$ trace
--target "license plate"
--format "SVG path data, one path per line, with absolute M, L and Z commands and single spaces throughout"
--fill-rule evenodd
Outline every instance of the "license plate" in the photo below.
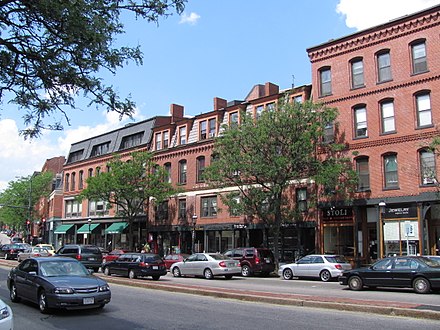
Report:
M 93 261 L 97 259 L 95 258 L 92 257 L 88 258 L 88 260 Z
M 158 266 L 154 266 L 152 267 L 154 270 L 158 270 Z
M 265 261 L 266 263 L 270 263 L 270 259 L 266 258 Z
M 83 298 L 83 304 L 85 305 L 94 304 L 94 298 L 92 297 L 90 298 Z

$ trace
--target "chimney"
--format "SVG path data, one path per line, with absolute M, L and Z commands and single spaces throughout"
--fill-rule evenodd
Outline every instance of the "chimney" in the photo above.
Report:
M 170 107 L 171 123 L 175 123 L 177 120 L 185 118 L 184 117 L 184 107 L 180 105 L 175 104 L 171 104 Z
M 265 91 L 264 96 L 268 96 L 272 95 L 280 93 L 279 92 L 279 86 L 271 83 L 270 82 L 266 82 L 265 85 Z
M 227 100 L 218 97 L 214 97 L 214 111 L 216 111 L 223 108 L 227 107 Z

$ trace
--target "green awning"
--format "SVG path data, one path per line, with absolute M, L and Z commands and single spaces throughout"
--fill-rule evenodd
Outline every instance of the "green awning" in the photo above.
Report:
M 66 233 L 69 229 L 73 227 L 73 224 L 63 224 L 65 225 L 61 225 L 56 228 L 54 232 L 56 234 L 66 234 Z
M 105 231 L 108 234 L 118 234 L 122 233 L 122 231 L 129 225 L 125 222 L 117 222 L 119 223 L 114 223 L 109 226 Z
M 100 225 L 98 224 L 84 224 L 84 225 L 80 227 L 77 231 L 77 234 L 89 234 L 90 232 L 94 232 L 92 231 Z

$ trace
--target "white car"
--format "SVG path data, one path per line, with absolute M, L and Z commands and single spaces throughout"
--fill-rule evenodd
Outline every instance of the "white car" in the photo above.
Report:
M 0 298 L 0 330 L 13 330 L 13 316 L 12 309 L 5 303 Z
M 174 277 L 187 276 L 202 276 L 207 279 L 211 279 L 215 276 L 223 276 L 227 279 L 231 279 L 233 275 L 237 276 L 241 275 L 241 269 L 240 262 L 218 253 L 194 253 L 183 261 L 175 263 L 172 265 L 170 270 Z
M 333 278 L 337 278 L 343 271 L 352 269 L 351 264 L 343 256 L 337 255 L 308 255 L 298 260 L 297 262 L 283 265 L 279 268 L 278 275 L 287 280 L 294 278 L 304 277 L 307 278 L 319 278 L 325 282 L 329 281 Z

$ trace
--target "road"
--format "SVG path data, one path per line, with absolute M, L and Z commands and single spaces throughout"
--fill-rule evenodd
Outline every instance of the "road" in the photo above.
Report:
M 112 302 L 101 311 L 94 310 L 78 311 L 58 311 L 51 315 L 42 315 L 35 305 L 24 303 L 14 304 L 9 301 L 5 280 L 8 272 L 4 269 L 0 269 L 0 297 L 12 307 L 15 318 L 15 329 L 50 330 L 104 329 L 108 330 L 117 329 L 248 329 L 258 330 L 292 328 L 299 329 L 334 329 L 348 326 L 352 329 L 364 329 L 379 328 L 407 330 L 416 328 L 420 330 L 429 329 L 439 329 L 440 321 L 434 321 L 398 317 L 388 317 L 364 313 L 338 312 L 314 308 L 278 306 L 260 303 L 251 303 L 192 295 L 137 288 L 111 284 L 112 296 Z

